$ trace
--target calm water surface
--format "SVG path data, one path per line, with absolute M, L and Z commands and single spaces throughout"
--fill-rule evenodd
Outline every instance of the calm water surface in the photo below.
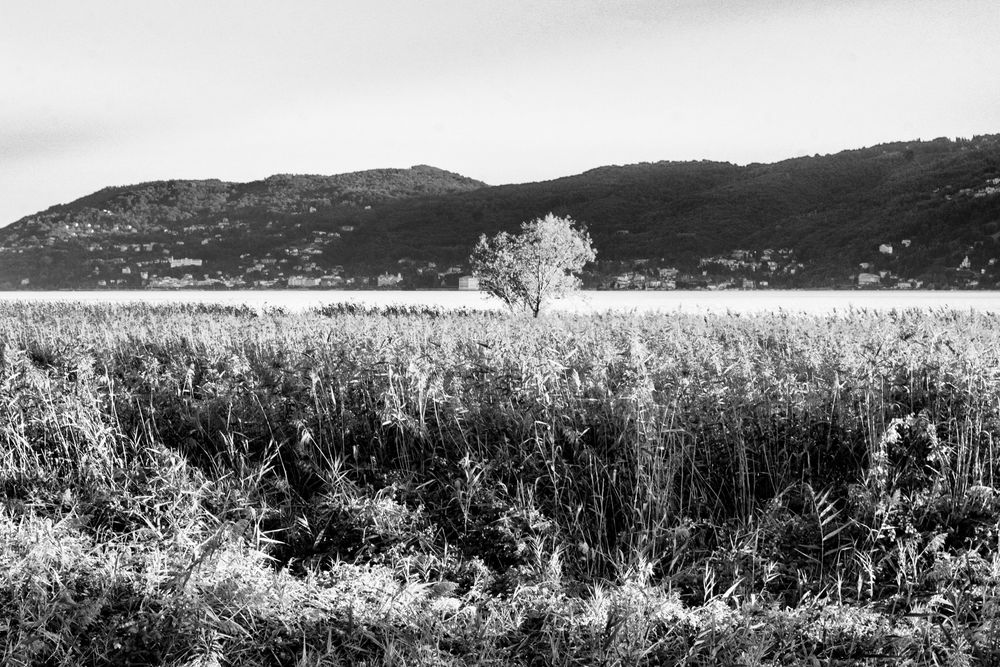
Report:
M 914 308 L 927 309 L 952 308 L 1000 312 L 1000 292 L 994 291 L 816 291 L 584 291 L 554 304 L 553 308 L 578 312 L 621 311 L 744 312 L 780 311 L 817 314 L 863 309 L 881 310 Z M 477 292 L 441 291 L 397 291 L 274 290 L 270 291 L 48 291 L 0 292 L 0 300 L 38 302 L 130 303 L 204 303 L 284 308 L 298 310 L 335 303 L 347 303 L 371 306 L 400 305 L 428 305 L 447 308 L 498 309 L 502 304 Z

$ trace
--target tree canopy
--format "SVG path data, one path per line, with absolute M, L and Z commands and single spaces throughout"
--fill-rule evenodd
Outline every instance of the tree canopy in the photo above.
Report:
M 577 229 L 571 217 L 561 217 L 550 213 L 545 216 L 523 223 L 520 234 L 512 235 L 504 231 L 492 237 L 481 236 L 470 259 L 474 275 L 478 276 L 480 288 L 501 300 L 513 310 L 522 309 L 530 312 L 536 318 L 545 303 L 563 296 L 580 286 L 577 275 L 587 263 L 595 260 L 596 254 L 586 229 Z

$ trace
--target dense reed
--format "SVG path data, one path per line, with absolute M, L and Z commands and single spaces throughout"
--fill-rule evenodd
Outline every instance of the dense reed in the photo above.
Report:
M 199 306 L 158 307 L 2 304 L 0 308 L 0 479 L 0 660 L 5 664 L 329 665 L 376 664 L 990 664 L 999 660 L 1000 462 L 993 442 L 1000 434 L 1000 316 L 955 312 L 850 312 L 820 318 L 795 315 L 555 315 L 534 320 L 489 313 L 334 307 L 305 313 Z

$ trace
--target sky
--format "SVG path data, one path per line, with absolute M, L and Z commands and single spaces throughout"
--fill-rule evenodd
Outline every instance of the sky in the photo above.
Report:
M 374 168 L 429 164 L 494 184 L 546 180 L 606 165 L 648 161 L 712 159 L 742 164 L 833 152 L 890 141 L 1000 133 L 1000 3 L 995 0 L 318 0 L 172 0 L 154 3 L 131 0 L 0 0 L 0 225 L 105 187 L 169 178 L 214 178 L 246 182 L 277 173 L 332 174 Z

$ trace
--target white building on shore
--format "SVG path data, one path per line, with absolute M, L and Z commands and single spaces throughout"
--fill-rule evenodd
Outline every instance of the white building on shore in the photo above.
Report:
M 858 274 L 857 279 L 857 285 L 860 287 L 880 285 L 881 283 L 881 276 L 877 274 L 863 272 Z
M 401 273 L 392 274 L 387 273 L 377 276 L 377 287 L 390 287 L 395 286 L 402 282 L 403 279 Z

